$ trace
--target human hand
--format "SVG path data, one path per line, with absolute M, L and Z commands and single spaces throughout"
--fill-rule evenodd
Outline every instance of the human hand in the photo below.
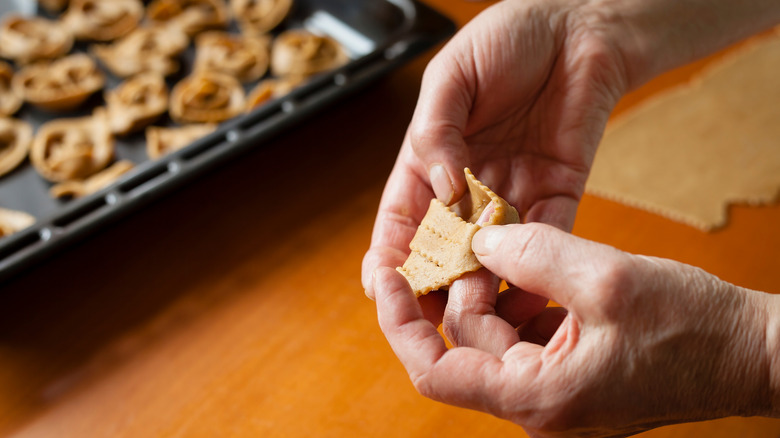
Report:
M 450 404 L 484 411 L 520 424 L 533 436 L 614 436 L 635 433 L 665 424 L 735 415 L 769 415 L 772 408 L 771 362 L 767 349 L 768 315 L 777 310 L 777 300 L 769 295 L 732 286 L 699 269 L 673 261 L 628 254 L 600 244 L 584 240 L 542 224 L 487 227 L 476 234 L 472 245 L 482 265 L 514 286 L 498 295 L 498 283 L 467 277 L 449 293 L 458 295 L 444 314 L 444 330 L 455 346 L 448 350 L 436 327 L 423 316 L 422 310 L 404 278 L 392 269 L 379 269 L 373 279 L 379 323 L 395 353 L 406 368 L 415 387 L 425 396 Z M 569 310 L 542 308 L 548 297 Z

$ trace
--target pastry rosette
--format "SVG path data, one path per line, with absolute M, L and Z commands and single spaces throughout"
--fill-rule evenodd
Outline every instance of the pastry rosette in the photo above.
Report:
M 289 93 L 303 82 L 303 78 L 294 76 L 283 78 L 271 78 L 260 81 L 255 88 L 251 90 L 246 100 L 246 111 L 250 111 L 255 108 L 262 105 L 271 100 L 279 98 Z
M 0 208 L 0 238 L 7 236 L 30 226 L 35 222 L 35 218 L 27 213 L 3 208 Z
M 272 72 L 275 76 L 307 76 L 333 69 L 342 65 L 349 59 L 338 42 L 328 36 L 319 36 L 304 30 L 289 30 L 279 35 L 274 41 L 272 48 L 271 66 Z
M 91 51 L 114 75 L 121 77 L 127 77 L 146 71 L 156 72 L 166 76 L 174 73 L 179 70 L 180 65 L 176 57 L 188 47 L 189 39 L 180 29 L 157 26 L 146 28 L 137 28 L 129 34 L 108 45 L 93 45 Z
M 221 122 L 239 114 L 244 110 L 245 95 L 241 84 L 233 77 L 222 73 L 207 71 L 199 71 L 177 83 L 174 87 L 171 94 L 169 113 L 176 122 L 183 123 L 196 123 Z
M 98 191 L 111 184 L 124 174 L 131 170 L 135 166 L 132 162 L 125 160 L 117 162 L 106 168 L 83 180 L 70 180 L 52 186 L 50 190 L 50 195 L 55 198 L 63 198 L 65 197 L 76 198 L 88 195 Z
M 158 73 L 146 72 L 133 77 L 125 81 L 116 88 L 105 93 L 109 123 L 112 133 L 122 135 L 136 131 L 152 123 L 166 111 L 168 106 L 168 90 L 163 76 Z
M 194 141 L 216 130 L 217 125 L 212 123 L 195 124 L 168 128 L 153 126 L 147 128 L 146 133 L 147 155 L 152 159 L 156 159 L 162 156 L 185 147 Z
M 212 31 L 202 33 L 196 37 L 196 47 L 195 70 L 208 70 L 221 72 L 235 77 L 242 82 L 249 82 L 257 80 L 265 74 L 269 66 L 270 39 L 266 36 L 233 35 L 226 32 Z
M 14 61 L 20 64 L 26 64 L 34 61 L 58 58 L 69 52 L 73 44 L 73 37 L 67 29 L 57 22 L 38 17 L 24 17 L 17 15 L 11 15 L 4 19 L 0 28 L 0 56 Z
M 21 107 L 23 100 L 22 96 L 13 88 L 12 81 L 14 74 L 13 68 L 7 63 L 0 61 L 0 117 L 13 115 Z
M 72 0 L 63 18 L 63 22 L 71 32 L 77 40 L 109 41 L 118 38 L 127 34 L 137 27 L 143 16 L 144 10 L 143 3 L 139 0 Z
M 90 57 L 84 54 L 76 54 L 50 62 L 42 61 L 26 67 L 17 73 L 13 79 L 13 87 L 26 101 L 35 106 L 52 111 L 59 111 L 71 109 L 77 107 L 93 94 L 101 89 L 105 82 L 104 76 L 95 63 Z
M 293 4 L 292 0 L 231 0 L 230 5 L 234 15 L 243 33 L 255 35 L 261 35 L 267 33 L 281 23 L 289 13 Z
M 0 176 L 5 175 L 22 163 L 27 156 L 33 136 L 33 128 L 27 123 L 20 120 L 4 117 L 0 117 Z
M 147 11 L 148 18 L 154 23 L 177 28 L 191 36 L 208 29 L 221 29 L 226 27 L 228 22 L 228 11 L 224 0 L 155 0 L 149 4 Z
M 105 168 L 113 158 L 114 152 L 114 141 L 109 129 L 105 112 L 98 108 L 94 115 L 82 118 L 58 119 L 50 121 L 42 125 L 35 136 L 30 152 L 30 161 L 39 174 L 48 180 L 58 182 L 87 178 Z

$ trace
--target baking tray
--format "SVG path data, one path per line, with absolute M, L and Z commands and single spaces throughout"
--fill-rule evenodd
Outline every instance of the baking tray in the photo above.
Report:
M 116 158 L 132 160 L 137 166 L 113 184 L 89 196 L 69 201 L 53 200 L 47 192 L 51 184 L 38 175 L 28 162 L 0 179 L 0 206 L 33 214 L 38 221 L 32 226 L 0 240 L 0 282 L 114 221 L 161 197 L 207 171 L 250 149 L 263 147 L 273 137 L 315 115 L 318 111 L 359 90 L 449 37 L 456 30 L 453 22 L 428 6 L 415 0 L 296 0 L 291 14 L 281 26 L 281 30 L 289 28 L 304 28 L 329 35 L 339 41 L 350 54 L 350 61 L 342 67 L 317 76 L 285 96 L 262 106 L 252 112 L 222 123 L 215 132 L 197 140 L 187 147 L 153 161 L 146 157 L 143 133 L 116 139 Z M 35 1 L 16 0 L 0 4 L 0 15 L 9 12 L 36 13 Z M 25 105 L 16 116 L 38 126 L 53 116 Z M 188 74 L 194 52 L 191 47 L 184 55 L 183 69 L 169 84 Z M 90 114 L 97 102 L 59 117 L 75 117 Z M 114 88 L 120 81 L 108 73 L 106 88 Z

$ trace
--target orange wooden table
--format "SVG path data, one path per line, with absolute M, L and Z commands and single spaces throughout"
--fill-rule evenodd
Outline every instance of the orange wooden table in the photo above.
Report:
M 442 405 L 418 396 L 378 329 L 373 303 L 364 297 L 360 281 L 360 261 L 367 246 L 379 196 L 412 113 L 422 72 L 430 53 L 360 95 L 332 109 L 264 149 L 249 154 L 45 262 L 3 286 L 0 295 L 0 436 L 29 437 L 343 437 L 358 436 L 403 437 L 524 435 L 519 427 L 488 415 Z M 647 213 L 588 196 L 583 200 L 574 233 L 633 252 L 672 258 L 701 267 L 741 286 L 780 293 L 780 207 L 733 208 L 729 227 L 709 235 Z M 644 436 L 775 437 L 780 433 L 780 420 L 733 418 L 657 429 Z M 430 1 L 461 25 L 488 5 L 454 0 Z M 628 97 L 619 109 L 686 77 L 707 61 L 665 76 Z

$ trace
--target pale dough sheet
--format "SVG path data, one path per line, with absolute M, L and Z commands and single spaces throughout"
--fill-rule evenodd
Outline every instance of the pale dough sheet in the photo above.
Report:
M 750 45 L 707 71 L 689 84 L 662 95 L 642 105 L 609 127 L 598 150 L 587 187 L 589 193 L 645 209 L 704 230 L 711 230 L 726 224 L 728 203 L 766 204 L 775 201 L 780 191 L 780 33 Z

